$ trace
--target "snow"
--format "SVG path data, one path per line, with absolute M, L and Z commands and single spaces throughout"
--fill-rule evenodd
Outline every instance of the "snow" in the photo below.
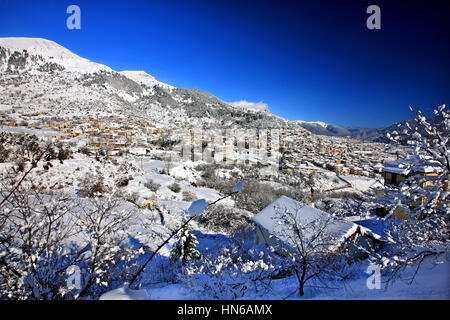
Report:
M 239 182 L 234 185 L 236 186 L 234 186 L 232 191 L 235 192 L 242 192 L 242 188 L 243 188 L 242 182 Z
M 40 55 L 52 62 L 62 65 L 66 70 L 74 72 L 85 73 L 92 73 L 102 71 L 113 71 L 112 69 L 104 65 L 92 62 L 75 54 L 58 44 L 52 41 L 40 38 L 32 38 L 11 37 L 7 38 L 0 38 L 0 46 L 8 48 L 12 50 L 21 52 L 26 49 L 28 53 L 35 55 Z
M 314 121 L 310 122 L 301 120 L 295 120 L 297 121 L 293 121 L 299 123 L 314 124 L 318 125 L 324 128 L 327 128 L 329 124 L 328 124 L 324 122 L 318 121 Z
M 262 102 L 256 102 L 258 103 L 250 102 L 249 102 L 245 100 L 241 100 L 241 101 L 232 102 L 228 102 L 228 104 L 235 108 L 242 109 L 252 110 L 255 111 L 267 111 L 268 109 L 268 105 Z
M 188 216 L 189 217 L 196 216 L 202 214 L 204 211 L 208 206 L 208 204 L 205 199 L 200 199 L 193 202 L 186 212 Z
M 384 164 L 383 171 L 385 172 L 389 172 L 403 175 L 407 175 L 413 172 L 431 173 L 440 171 L 440 164 L 436 160 L 432 160 L 431 157 L 425 156 L 419 156 L 415 155 L 417 156 L 412 156 L 406 159 L 400 159 L 388 162 Z
M 130 71 L 124 70 L 126 71 L 120 71 L 119 73 L 136 82 L 150 87 L 157 86 L 159 86 L 168 89 L 173 89 L 175 88 L 169 85 L 158 81 L 152 76 L 144 71 Z
M 22 133 L 26 134 L 35 135 L 38 137 L 44 137 L 61 136 L 65 136 L 70 137 L 66 134 L 64 134 L 58 131 L 50 130 L 35 129 L 31 128 L 23 127 L 18 127 L 0 126 L 0 130 L 3 131 L 15 133 Z
M 249 293 L 240 300 L 275 300 L 279 299 L 302 300 L 450 300 L 450 262 L 445 260 L 436 263 L 427 258 L 419 270 L 413 282 L 409 283 L 409 279 L 414 273 L 416 267 L 407 267 L 402 279 L 386 286 L 387 277 L 381 274 L 381 289 L 368 289 L 367 284 L 369 276 L 366 272 L 369 262 L 363 262 L 355 272 L 358 276 L 350 280 L 330 285 L 331 289 L 314 289 L 306 285 L 304 296 L 299 296 L 298 292 L 297 281 L 294 276 L 271 281 L 270 290 L 262 293 Z M 138 290 L 133 290 L 122 288 L 116 289 L 106 293 L 100 298 L 104 300 L 134 299 L 169 300 L 196 300 L 205 298 L 182 283 L 162 283 L 150 285 L 144 289 Z
M 324 221 L 331 219 L 325 228 L 326 231 L 332 239 L 334 245 L 338 245 L 358 230 L 358 225 L 347 220 L 340 220 L 332 218 L 325 212 L 304 204 L 285 196 L 281 196 L 253 217 L 252 220 L 268 231 L 268 233 L 277 236 L 278 239 L 287 244 L 294 245 L 291 238 L 290 231 L 286 226 L 280 225 L 278 220 L 280 215 L 286 210 L 294 214 L 296 221 L 299 226 L 305 226 L 315 221 L 323 220 Z M 314 235 L 305 231 L 304 235 L 306 239 L 311 239 Z
M 135 148 L 131 148 L 129 149 L 129 153 L 135 155 L 146 155 L 147 151 L 146 150 L 148 149 L 140 147 L 138 147 L 140 148 L 136 147 Z
M 102 295 L 99 299 L 100 300 L 146 300 L 150 299 L 150 296 L 145 289 L 135 290 L 130 289 L 126 286 L 125 286 L 110 291 Z
M 347 289 L 341 287 L 338 291 L 324 292 L 320 293 L 312 297 L 314 299 L 348 299 L 393 300 L 438 300 L 442 299 L 446 300 L 450 300 L 450 263 L 446 261 L 437 265 L 433 263 L 428 259 L 422 265 L 414 281 L 410 285 L 407 279 L 412 277 L 416 267 L 408 267 L 403 275 L 404 280 L 398 280 L 391 285 L 386 287 L 386 280 L 382 275 L 381 280 L 381 289 L 375 289 L 369 290 L 366 284 L 367 278 L 365 277 L 346 282 Z
M 192 291 L 192 290 L 180 284 L 169 284 L 165 286 L 146 288 L 149 294 L 153 300 L 193 300 L 198 298 Z
M 383 188 L 384 188 L 384 184 L 380 179 L 376 179 L 362 176 L 350 175 L 341 175 L 343 176 L 338 176 L 348 182 L 352 187 L 355 190 L 362 192 L 366 192 L 372 190 Z
M 157 209 L 141 208 L 127 201 L 117 209 L 136 210 L 138 214 L 123 231 L 141 246 L 139 252 L 145 247 L 152 250 L 186 218 L 202 214 L 208 205 L 223 196 L 215 189 L 190 186 L 192 182 L 197 182 L 200 175 L 194 169 L 198 162 L 171 162 L 170 175 L 161 172 L 169 167 L 166 161 L 141 157 L 148 152 L 145 148 L 130 148 L 130 153 L 140 157 L 121 158 L 113 159 L 122 164 L 129 163 L 142 170 L 127 169 L 124 173 L 108 162 L 102 163 L 78 153 L 74 153 L 74 158 L 63 162 L 51 160 L 52 170 L 45 170 L 42 161 L 30 175 L 30 180 L 46 188 L 43 198 L 49 201 L 55 199 L 59 193 L 69 200 L 77 200 L 85 207 L 89 208 L 89 200 L 80 197 L 80 179 L 90 174 L 98 174 L 104 176 L 106 184 L 112 184 L 118 175 L 129 175 L 134 178 L 122 190 L 126 193 L 137 193 L 139 198 L 152 201 Z M 3 99 L 0 109 L 13 110 L 17 107 L 17 113 L 11 115 L 14 119 L 22 110 L 26 115 L 39 111 L 45 111 L 44 119 L 50 116 L 60 116 L 68 120 L 72 115 L 85 116 L 95 107 L 92 117 L 113 114 L 119 117 L 127 117 L 116 112 L 123 109 L 123 100 L 133 101 L 139 97 L 106 85 L 108 94 L 113 94 L 113 98 L 105 97 L 104 92 L 73 82 L 69 71 L 43 81 L 48 76 L 43 73 L 18 87 L 2 83 L 0 90 L 4 97 L 23 90 L 24 99 Z M 449 299 L 449 263 L 445 262 L 433 268 L 430 262 L 424 266 L 412 286 L 399 282 L 385 291 L 368 290 L 365 283 L 367 276 L 361 276 L 345 284 L 352 289 L 323 290 L 318 293 L 309 292 L 304 298 L 313 299 L 401 299 L 418 298 Z M 54 42 L 42 39 L 20 38 L 0 38 L 0 46 L 43 56 L 49 62 L 55 62 L 78 74 L 114 70 L 78 56 Z M 139 290 L 134 290 L 125 286 L 109 291 L 100 298 L 109 300 L 121 299 L 198 299 L 198 291 L 179 283 L 163 283 L 156 285 L 152 283 Z M 278 227 L 272 218 L 276 208 L 281 209 L 298 210 L 298 223 L 303 224 L 319 218 L 330 218 L 329 214 L 282 196 L 254 217 L 254 221 L 272 232 Z M 333 219 L 326 231 L 333 234 L 337 244 L 359 228 L 363 232 L 379 238 L 374 232 L 383 235 L 385 228 L 382 220 L 371 217 L 366 219 L 357 216 L 343 220 Z M 336 189 L 349 183 L 355 191 L 365 192 L 383 185 L 378 179 L 355 176 L 337 176 L 329 171 L 320 169 L 321 173 L 317 178 L 317 190 Z M 221 249 L 229 247 L 233 240 L 228 234 L 216 234 L 192 221 L 199 243 L 198 250 L 217 252 Z M 295 276 L 274 281 L 270 293 L 262 295 L 255 294 L 249 297 L 257 299 L 300 298 L 297 294 L 290 295 L 296 288 Z M 173 87 L 158 81 L 144 71 L 122 71 L 121 74 L 136 82 L 152 88 L 144 88 L 144 95 L 158 86 L 171 91 Z M 157 122 L 153 118 L 148 121 L 156 127 L 163 127 L 173 121 L 174 114 L 185 121 L 185 114 L 174 109 L 170 118 L 162 105 L 150 103 L 147 109 L 160 118 Z M 31 133 L 43 138 L 62 134 L 53 130 L 2 126 L 1 131 Z M 237 168 L 230 170 L 219 169 L 219 174 L 230 179 L 234 177 L 231 172 L 243 173 Z M 156 192 L 144 187 L 144 183 L 151 179 L 160 186 Z M 182 201 L 184 191 L 190 192 L 199 200 L 192 202 Z M 268 109 L 264 103 L 252 103 L 244 101 L 250 109 Z M 417 167 L 418 171 L 433 172 L 432 163 L 424 163 Z M 398 162 L 391 166 L 385 165 L 393 170 L 405 170 L 408 166 Z M 170 255 L 171 242 L 158 253 L 165 258 Z M 167 151 L 150 151 L 151 155 L 164 159 Z M 220 203 L 235 209 L 235 203 L 230 197 Z M 175 182 L 180 185 L 181 191 L 177 193 L 168 188 Z M 84 244 L 83 239 L 76 233 L 70 240 Z M 237 182 L 232 192 L 242 192 L 242 182 Z M 302 164 L 297 167 L 307 170 L 318 169 L 308 164 Z M 264 183 L 283 188 L 283 183 L 264 181 Z M 2 79 L 19 79 L 19 75 L 4 75 Z M 193 98 L 183 99 L 178 100 L 187 104 L 193 102 Z M 11 163 L 0 164 L 0 171 L 5 170 Z M 39 98 L 29 98 L 40 92 L 46 93 Z M 243 159 L 231 154 L 227 154 L 228 159 Z M 86 140 L 70 139 L 80 145 Z M 60 81 L 67 81 L 71 85 L 60 85 Z M 325 122 L 311 122 L 326 127 Z M 257 158 L 248 157 L 252 162 Z M 115 100 L 117 95 L 123 99 Z M 25 181 L 24 186 L 30 185 Z

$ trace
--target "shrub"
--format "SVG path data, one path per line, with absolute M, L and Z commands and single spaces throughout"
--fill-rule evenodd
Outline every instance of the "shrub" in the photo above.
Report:
M 84 146 L 79 149 L 79 153 L 85 154 L 86 155 L 90 155 L 90 151 L 88 147 Z
M 25 161 L 24 163 L 23 159 L 21 159 L 16 162 L 17 167 L 17 171 L 21 172 L 24 171 L 25 167 Z
M 133 177 L 131 176 L 125 176 L 121 177 L 117 180 L 116 185 L 118 187 L 124 187 L 128 185 L 129 183 L 129 181 L 133 180 Z
M 191 202 L 197 200 L 197 198 L 194 193 L 188 191 L 184 191 L 182 194 L 183 198 L 183 201 Z
M 222 205 L 218 204 L 219 205 L 212 206 L 206 215 L 201 215 L 198 220 L 200 224 L 211 230 L 215 231 L 220 232 L 232 233 L 248 224 L 248 218 L 242 210 L 237 210 L 231 207 L 226 207 Z
M 179 193 L 181 190 L 181 188 L 179 184 L 175 182 L 170 186 L 169 185 L 169 189 L 174 192 L 177 193 Z
M 70 159 L 72 155 L 72 152 L 70 148 L 69 147 L 65 148 L 63 144 L 61 144 L 61 143 L 57 145 L 58 149 L 57 159 L 61 161 L 61 162 L 64 160 Z
M 145 187 L 149 189 L 153 192 L 155 192 L 162 186 L 156 183 L 152 180 L 151 179 L 147 181 L 144 185 Z
M 107 187 L 104 183 L 104 179 L 102 175 L 98 174 L 97 175 L 90 176 L 92 175 L 87 175 L 84 177 L 80 179 L 79 185 L 83 190 L 84 195 L 87 197 L 93 198 L 99 194 L 101 195 L 106 192 L 108 188 Z

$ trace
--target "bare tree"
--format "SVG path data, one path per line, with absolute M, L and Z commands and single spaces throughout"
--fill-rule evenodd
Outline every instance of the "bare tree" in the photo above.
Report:
M 43 195 L 35 189 L 18 188 L 8 199 L 1 208 L 2 216 L 0 231 L 0 295 L 4 295 L 10 298 L 23 299 L 31 298 L 38 299 L 54 299 L 61 296 L 64 279 L 64 274 L 68 267 L 78 262 L 79 255 L 75 249 L 68 244 L 65 248 L 62 244 L 73 235 L 74 231 L 71 226 L 69 213 L 75 205 L 57 197 Z
M 18 299 L 54 299 L 84 297 L 95 297 L 108 287 L 110 281 L 122 281 L 131 271 L 136 250 L 126 242 L 128 229 L 132 223 L 133 211 L 113 193 L 110 197 L 81 199 L 76 200 L 58 195 L 45 195 L 43 188 L 34 184 L 30 177 L 21 178 L 19 184 L 11 183 L 13 192 L 4 191 L 2 204 L 0 208 L 0 297 Z M 80 268 L 81 288 L 69 288 L 67 281 L 69 276 L 67 272 L 71 266 Z
M 80 234 L 84 236 L 89 248 L 89 257 L 86 262 L 88 266 L 83 278 L 83 286 L 79 292 L 79 297 L 83 297 L 89 294 L 95 294 L 94 284 L 99 283 L 106 288 L 115 275 L 125 279 L 129 271 L 127 263 L 133 260 L 135 256 L 133 248 L 121 245 L 127 238 L 126 231 L 134 215 L 134 211 L 129 209 L 124 201 L 121 200 L 114 195 L 107 196 L 109 197 L 93 198 L 89 199 L 80 205 L 78 210 L 74 213 L 77 229 Z M 116 267 L 120 264 L 121 268 Z
M 276 238 L 275 245 L 280 254 L 286 257 L 285 270 L 294 274 L 298 281 L 298 292 L 302 297 L 305 292 L 305 285 L 311 282 L 316 286 L 321 283 L 324 286 L 328 286 L 325 281 L 333 278 L 333 266 L 340 261 L 341 257 L 337 250 L 336 243 L 337 237 L 329 228 L 333 222 L 332 216 L 320 215 L 313 218 L 315 219 L 304 219 L 301 215 L 301 210 L 302 206 L 299 205 L 294 208 L 277 207 L 273 218 L 274 226 L 273 234 Z

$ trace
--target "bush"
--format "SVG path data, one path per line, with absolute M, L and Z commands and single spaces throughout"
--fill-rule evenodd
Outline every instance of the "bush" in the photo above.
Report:
M 183 198 L 183 201 L 190 202 L 197 200 L 197 198 L 194 193 L 188 191 L 184 191 L 182 194 Z
M 129 183 L 129 181 L 133 180 L 133 177 L 131 176 L 125 176 L 121 177 L 117 180 L 116 185 L 118 187 L 124 187 L 128 185 Z
M 84 146 L 79 149 L 79 153 L 85 154 L 86 155 L 90 155 L 90 151 L 88 147 Z
M 57 157 L 61 162 L 64 160 L 70 159 L 72 155 L 72 151 L 71 151 L 70 147 L 65 148 L 63 144 L 59 143 L 57 146 L 59 150 L 58 151 Z
M 144 185 L 145 187 L 149 189 L 153 192 L 155 192 L 162 186 L 156 183 L 152 180 L 151 179 L 147 181 Z
M 170 186 L 169 185 L 169 189 L 174 192 L 177 193 L 179 193 L 181 190 L 181 188 L 179 184 L 175 182 Z
M 17 171 L 21 172 L 24 171 L 25 167 L 25 161 L 24 163 L 23 159 L 19 159 L 21 160 L 16 161 L 17 169 Z
M 98 174 L 97 175 L 90 176 L 92 175 L 87 175 L 83 178 L 80 179 L 79 185 L 83 190 L 84 195 L 91 198 L 95 197 L 99 194 L 101 195 L 107 192 L 108 188 L 107 187 L 104 183 L 104 179 L 102 175 Z
M 211 252 L 205 252 L 201 259 L 187 265 L 178 276 L 178 280 L 186 285 L 189 289 L 198 294 L 201 298 L 229 300 L 234 299 L 251 297 L 256 295 L 263 296 L 270 292 L 271 288 L 270 283 L 271 281 L 270 276 L 274 273 L 276 266 L 273 264 L 274 260 L 269 252 L 262 253 L 250 252 L 246 254 L 234 246 Z
M 233 233 L 239 229 L 240 229 L 249 223 L 249 217 L 241 210 L 237 210 L 231 207 L 226 207 L 222 205 L 218 204 L 219 205 L 212 206 L 206 215 L 200 215 L 198 222 L 207 228 L 217 232 Z

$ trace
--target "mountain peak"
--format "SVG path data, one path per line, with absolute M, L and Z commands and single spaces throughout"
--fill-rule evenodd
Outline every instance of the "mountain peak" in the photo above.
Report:
M 92 62 L 73 53 L 67 49 L 53 41 L 41 38 L 7 37 L 9 38 L 0 38 L 0 46 L 10 49 L 12 51 L 16 51 L 21 52 L 25 50 L 30 54 L 41 56 L 50 61 L 58 64 L 70 71 L 85 73 L 92 73 L 100 71 L 113 71 L 112 69 L 104 65 Z

